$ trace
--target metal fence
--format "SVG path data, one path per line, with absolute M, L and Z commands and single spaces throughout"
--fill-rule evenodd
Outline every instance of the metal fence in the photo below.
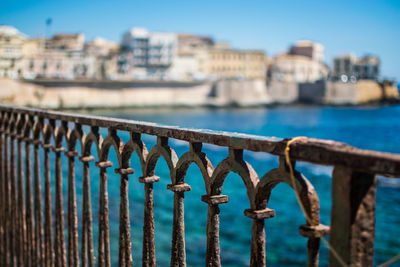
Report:
M 111 147 L 115 149 L 118 160 L 118 167 L 114 172 L 120 175 L 119 266 L 132 266 L 132 261 L 128 193 L 128 178 L 134 171 L 130 166 L 130 158 L 136 155 L 139 159 L 143 175 L 139 180 L 145 187 L 142 266 L 156 266 L 154 234 L 153 183 L 160 181 L 154 174 L 158 159 L 162 157 L 166 160 L 170 173 L 171 184 L 166 188 L 174 193 L 171 266 L 186 266 L 184 216 L 184 194 L 192 188 L 185 181 L 186 171 L 192 162 L 198 166 L 204 179 L 207 194 L 200 199 L 208 204 L 207 231 L 206 266 L 220 266 L 219 229 L 219 205 L 229 201 L 228 196 L 221 194 L 225 178 L 231 172 L 237 173 L 244 182 L 251 208 L 244 211 L 244 215 L 253 219 L 250 266 L 266 266 L 266 256 L 264 220 L 275 216 L 274 210 L 267 207 L 272 188 L 281 183 L 286 183 L 296 190 L 307 220 L 299 229 L 299 233 L 308 239 L 308 266 L 317 266 L 320 242 L 324 235 L 330 235 L 329 266 L 353 265 L 358 266 L 372 266 L 375 225 L 375 198 L 378 174 L 393 177 L 400 176 L 400 155 L 362 150 L 338 142 L 304 138 L 294 139 L 279 139 L 212 131 L 186 129 L 141 122 L 101 117 L 76 115 L 65 113 L 7 106 L 0 106 L 0 182 L 1 186 L 0 211 L 0 260 L 1 266 L 110 266 L 110 252 L 107 168 L 113 165 L 108 157 Z M 291 172 L 296 160 L 334 166 L 332 177 L 331 227 L 320 224 L 318 196 L 312 184 L 298 171 Z M 90 189 L 89 162 L 96 160 L 91 153 L 91 146 L 96 148 L 99 161 L 94 164 L 100 169 L 99 225 L 93 225 Z M 279 157 L 279 166 L 259 178 L 252 166 L 243 159 L 244 150 L 268 153 Z M 204 143 L 227 147 L 230 155 L 214 168 L 201 147 Z M 77 203 L 75 177 L 75 157 L 83 164 L 83 194 L 82 203 Z M 62 157 L 68 160 L 68 205 L 64 211 L 63 196 Z M 190 149 L 179 158 L 168 143 L 169 138 L 188 142 Z M 140 135 L 152 135 L 157 137 L 157 144 L 148 151 Z M 94 258 L 93 227 L 98 227 L 98 258 Z M 77 205 L 82 205 L 82 232 L 78 233 Z M 125 144 L 118 135 L 118 131 L 129 131 L 130 139 Z M 50 173 L 50 152 L 55 154 L 55 174 Z M 107 128 L 108 136 L 101 136 L 99 128 Z M 284 157 L 286 148 L 290 148 L 290 159 Z M 81 235 L 81 251 L 79 251 L 78 234 Z M 43 162 L 39 154 L 41 148 L 44 152 Z M 40 169 L 43 163 L 44 170 L 43 178 Z M 50 191 L 54 182 L 55 194 Z M 53 218 L 52 208 L 53 200 L 55 205 Z M 40 188 L 44 178 L 44 189 Z M 66 212 L 67 222 L 63 221 Z M 67 241 L 64 234 L 67 229 Z

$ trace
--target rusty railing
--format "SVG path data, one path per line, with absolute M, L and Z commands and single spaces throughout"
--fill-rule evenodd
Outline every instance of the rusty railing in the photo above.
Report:
M 296 170 L 293 174 L 295 185 L 291 181 L 290 167 L 285 160 L 285 150 L 290 139 L 279 139 L 211 131 L 185 129 L 141 122 L 101 117 L 76 115 L 36 109 L 0 106 L 0 197 L 0 266 L 94 266 L 110 266 L 110 252 L 107 168 L 113 165 L 108 158 L 111 146 L 115 149 L 118 160 L 118 167 L 114 172 L 120 175 L 119 266 L 132 266 L 132 260 L 128 196 L 128 176 L 134 172 L 130 167 L 130 160 L 134 153 L 139 159 L 143 176 L 139 180 L 145 187 L 142 266 L 156 266 L 154 237 L 153 184 L 160 179 L 154 175 L 156 163 L 161 156 L 165 159 L 169 167 L 171 184 L 166 188 L 174 193 L 171 266 L 185 266 L 184 194 L 192 188 L 185 181 L 185 174 L 191 162 L 198 166 L 204 179 L 206 194 L 200 199 L 208 204 L 207 231 L 206 266 L 220 266 L 219 229 L 219 205 L 228 202 L 228 196 L 221 194 L 225 178 L 229 172 L 235 172 L 241 177 L 247 189 L 250 207 L 244 211 L 244 215 L 253 219 L 250 266 L 264 266 L 266 262 L 265 231 L 264 220 L 275 216 L 274 210 L 267 208 L 271 190 L 279 183 L 286 183 L 297 190 L 301 203 L 308 218 L 299 230 L 300 234 L 308 239 L 308 266 L 317 266 L 321 238 L 325 235 L 330 235 L 330 266 L 350 265 L 359 266 L 372 266 L 375 224 L 375 198 L 378 174 L 393 177 L 400 176 L 400 155 L 362 150 L 337 142 L 303 138 L 292 141 L 290 145 L 290 159 L 293 166 L 296 160 L 333 166 L 331 223 L 330 227 L 320 224 L 318 196 L 311 183 Z M 267 153 L 280 157 L 279 166 L 259 178 L 253 168 L 243 158 L 243 150 Z M 92 225 L 89 164 L 96 159 L 91 153 L 91 146 L 96 146 L 98 161 L 94 164 L 99 168 L 100 180 L 98 225 Z M 227 157 L 214 168 L 201 148 L 204 143 L 226 147 L 229 152 Z M 83 193 L 82 203 L 77 203 L 75 177 L 75 157 L 83 163 Z M 67 222 L 64 221 L 62 158 L 68 160 Z M 171 138 L 188 142 L 190 149 L 179 158 L 167 142 Z M 157 137 L 157 144 L 148 151 L 141 139 L 141 135 L 152 135 Z M 77 204 L 82 205 L 81 244 L 79 252 Z M 93 227 L 98 227 L 98 244 L 97 261 L 94 257 Z M 126 143 L 122 142 L 117 131 L 129 132 L 130 138 Z M 51 173 L 50 152 L 55 154 L 55 172 Z M 103 137 L 99 131 L 100 127 L 108 129 L 108 135 Z M 39 149 L 43 149 L 44 156 L 40 157 Z M 53 200 L 55 205 L 54 218 L 52 212 Z M 51 195 L 53 184 L 55 188 L 55 194 Z M 40 188 L 44 178 L 44 190 Z M 44 165 L 43 178 L 40 170 Z M 63 237 L 67 229 L 67 240 Z M 63 147 L 64 139 L 67 145 Z

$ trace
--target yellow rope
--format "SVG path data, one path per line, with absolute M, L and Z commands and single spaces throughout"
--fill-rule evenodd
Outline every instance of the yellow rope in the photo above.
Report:
M 305 217 L 308 224 L 312 226 L 312 221 L 308 215 L 301 201 L 297 186 L 295 182 L 295 179 L 293 167 L 291 162 L 289 153 L 290 151 L 290 145 L 297 141 L 304 140 L 308 139 L 305 137 L 296 137 L 288 141 L 288 142 L 285 149 L 285 160 L 288 167 L 289 167 L 290 177 L 296 197 L 298 203 Z M 342 266 L 348 266 L 336 251 L 322 235 L 321 239 L 328 248 L 332 253 L 333 255 Z
M 380 267 L 385 267 L 390 265 L 396 262 L 396 261 L 400 260 L 400 254 L 397 255 L 389 260 L 377 266 Z
M 308 215 L 301 201 L 295 180 L 294 172 L 293 167 L 291 163 L 289 152 L 290 152 L 290 145 L 296 142 L 296 141 L 305 140 L 308 138 L 304 137 L 296 137 L 288 141 L 288 142 L 285 149 L 285 159 L 286 163 L 289 168 L 290 176 L 291 180 L 298 204 L 299 204 L 308 224 L 312 225 L 311 220 Z M 328 248 L 332 253 L 339 263 L 343 266 L 347 266 L 347 265 L 337 252 L 329 243 L 324 237 L 321 237 L 321 239 Z M 390 265 L 399 260 L 400 260 L 400 254 L 399 254 L 387 261 L 379 265 L 378 267 L 385 267 Z

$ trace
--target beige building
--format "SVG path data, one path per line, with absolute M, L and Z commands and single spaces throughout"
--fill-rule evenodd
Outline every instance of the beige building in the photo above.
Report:
M 292 55 L 296 55 L 303 56 L 310 58 L 315 61 L 323 62 L 324 60 L 324 48 L 322 44 L 314 42 L 312 42 L 308 40 L 299 40 L 301 41 L 297 41 L 295 45 L 291 46 L 291 47 L 288 54 Z
M 324 80 L 328 78 L 329 69 L 326 64 L 323 63 L 324 55 L 324 48 L 321 44 L 312 42 L 307 40 L 297 41 L 295 45 L 291 46 L 288 52 L 279 54 L 273 58 L 269 64 L 268 73 L 269 73 L 268 77 L 270 82 L 286 83 L 297 83 L 314 82 L 320 80 Z
M 96 37 L 90 42 L 85 43 L 84 48 L 85 52 L 90 55 L 101 56 L 106 56 L 117 53 L 119 51 L 120 47 L 118 43 L 111 41 L 105 39 L 100 37 Z
M 220 49 L 216 48 L 212 48 L 202 52 L 198 55 L 199 65 L 199 71 L 203 73 L 208 77 L 212 79 L 266 79 L 266 57 L 265 52 L 256 50 L 238 50 L 226 48 Z
M 186 55 L 190 53 L 194 53 L 202 49 L 206 49 L 210 48 L 214 45 L 214 41 L 209 37 L 205 36 L 200 36 L 189 34 L 178 34 L 178 54 L 181 54 Z
M 23 55 L 23 45 L 25 40 L 25 36 L 15 28 L 10 26 L 0 26 L 0 77 L 10 77 L 16 79 L 20 75 L 21 71 L 21 62 Z
M 76 33 L 78 34 L 55 34 L 49 41 L 49 45 L 48 43 L 49 48 L 53 49 L 72 50 L 83 50 L 85 42 L 85 38 L 84 34 L 80 33 Z
M 293 55 L 284 53 L 277 56 L 273 59 L 269 68 L 271 81 L 286 82 L 292 83 L 314 82 L 318 80 L 325 79 L 327 78 L 329 71 L 328 67 L 322 62 L 314 60 L 310 57 L 298 55 Z
M 42 38 L 37 39 L 31 38 L 33 39 L 26 39 L 23 44 L 23 48 L 22 53 L 23 51 L 23 57 L 31 57 L 39 54 L 44 52 L 45 50 L 45 44 L 46 40 Z

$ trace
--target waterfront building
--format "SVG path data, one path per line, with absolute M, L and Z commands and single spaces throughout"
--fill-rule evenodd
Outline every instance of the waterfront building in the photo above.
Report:
M 214 44 L 214 41 L 210 37 L 204 36 L 200 36 L 189 34 L 178 34 L 178 49 L 177 54 L 170 68 L 169 73 L 169 78 L 173 80 L 182 81 L 204 80 L 206 77 L 203 70 L 200 67 L 204 60 L 204 51 L 211 48 Z
M 100 37 L 96 37 L 90 42 L 88 42 L 84 44 L 84 48 L 85 52 L 89 55 L 100 56 L 108 56 L 119 52 L 120 46 L 118 43 L 111 41 L 105 39 Z
M 58 34 L 49 39 L 40 38 L 38 39 L 28 39 L 24 42 L 23 49 L 23 55 L 21 73 L 22 78 L 29 79 L 43 78 L 50 79 L 79 79 L 84 78 L 88 79 L 97 78 L 98 73 L 97 60 L 97 55 L 89 54 L 85 49 L 84 38 L 84 34 Z
M 244 50 L 232 49 L 226 46 L 227 45 L 221 46 L 217 45 L 204 51 L 198 56 L 199 60 L 199 70 L 204 73 L 205 76 L 211 79 L 260 79 L 265 80 L 266 76 L 266 55 L 264 51 L 258 50 Z
M 335 80 L 339 80 L 343 82 L 347 82 L 350 81 L 354 82 L 359 79 L 367 79 L 376 80 L 379 78 L 380 66 L 380 59 L 375 56 L 367 55 L 361 58 L 357 58 L 351 54 L 347 54 L 334 58 L 333 65 L 333 71 L 332 78 Z
M 214 42 L 212 38 L 205 36 L 200 36 L 189 34 L 178 34 L 178 54 L 181 54 L 186 55 L 190 53 L 195 53 L 199 51 L 200 50 L 208 49 L 214 46 Z
M 296 55 L 303 56 L 310 58 L 315 61 L 323 62 L 324 60 L 324 48 L 322 44 L 314 42 L 312 42 L 308 40 L 299 40 L 301 41 L 297 41 L 295 45 L 291 46 L 289 50 L 288 54 L 292 55 Z
M 292 83 L 313 82 L 320 80 L 326 79 L 328 75 L 329 69 L 323 62 L 315 60 L 307 56 L 301 55 L 296 55 L 283 53 L 276 56 L 272 61 L 269 67 L 269 77 L 271 81 L 286 82 Z
M 168 72 L 170 67 L 174 61 L 177 54 L 177 48 L 178 42 L 177 34 L 173 33 L 150 32 L 142 28 L 132 28 L 123 35 L 121 46 L 122 52 L 127 53 L 131 52 L 133 55 L 133 61 L 127 63 L 133 65 L 135 69 L 133 78 L 140 79 L 168 79 Z
M 73 51 L 51 50 L 46 50 L 39 53 L 29 56 L 24 57 L 22 68 L 22 77 L 26 79 L 44 78 L 51 79 L 79 79 L 84 78 L 89 79 L 96 78 L 97 69 L 96 64 L 96 57 L 86 55 L 83 51 Z
M 288 52 L 279 54 L 273 58 L 269 64 L 268 74 L 269 82 L 290 83 L 296 83 L 313 82 L 326 79 L 330 70 L 323 61 L 324 57 L 324 48 L 321 44 L 305 40 L 297 41 L 295 45 L 291 46 Z
M 115 78 L 116 69 L 112 64 L 118 65 L 114 55 L 119 51 L 119 44 L 100 38 L 95 38 L 92 42 L 84 43 L 84 34 L 57 34 L 48 39 L 43 38 L 31 39 L 26 39 L 23 44 L 20 76 L 25 79 L 34 79 L 38 78 L 51 79 L 110 79 Z
M 47 48 L 53 49 L 64 50 L 83 50 L 85 42 L 85 37 L 83 33 L 78 33 L 74 34 L 55 34 L 46 44 Z
M 20 75 L 21 71 L 21 62 L 23 55 L 23 46 L 26 36 L 20 32 L 15 28 L 11 26 L 0 26 L 0 77 L 10 77 L 16 79 Z

